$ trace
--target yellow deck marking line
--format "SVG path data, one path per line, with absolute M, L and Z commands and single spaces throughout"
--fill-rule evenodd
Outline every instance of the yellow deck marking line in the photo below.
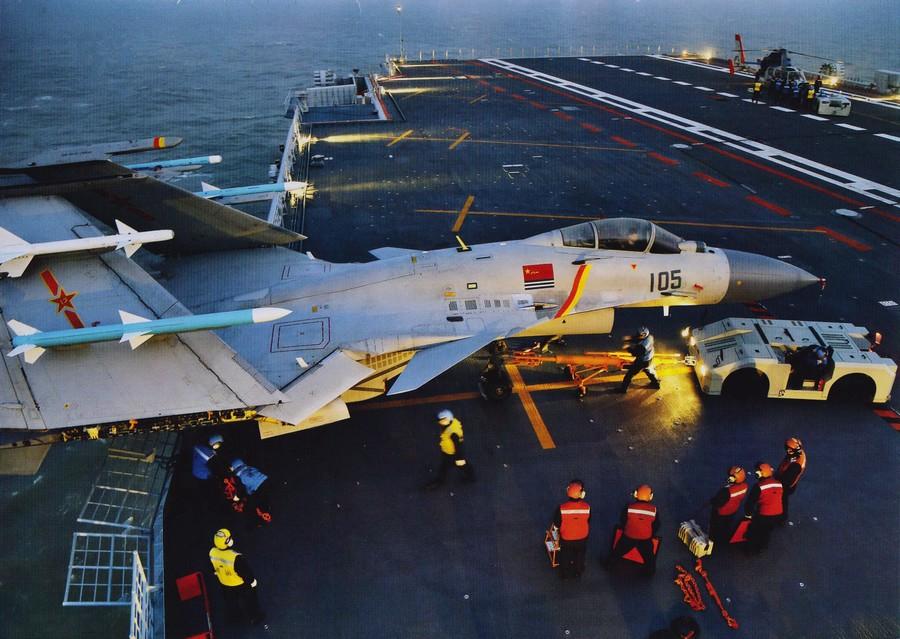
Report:
M 760 226 L 722 223 L 708 223 L 672 220 L 651 220 L 660 225 L 675 225 L 760 231 L 772 231 L 819 234 L 827 234 L 826 231 L 816 228 L 788 227 L 758 225 Z M 555 219 L 572 219 L 588 221 L 596 218 L 586 215 L 494 211 L 469 211 L 467 215 L 482 216 L 517 217 Z M 455 209 L 413 209 L 417 213 L 444 214 L 459 214 Z
M 486 98 L 488 94 L 484 94 L 482 95 L 477 97 L 470 101 L 469 102 L 470 105 L 474 104 Z
M 513 392 L 517 394 L 521 402 L 540 444 L 543 449 L 551 449 L 556 447 L 555 443 L 552 438 L 524 382 L 518 369 L 514 364 L 506 364 L 506 368 L 510 375 L 513 385 Z
M 406 131 L 402 134 L 398 136 L 393 138 L 391 142 L 389 142 L 386 146 L 390 147 L 408 137 L 413 133 L 412 129 Z
M 402 101 L 410 98 L 415 97 L 424 93 L 428 90 L 426 89 L 422 89 L 409 94 L 403 96 L 398 99 Z
M 542 142 L 483 139 L 479 139 L 468 137 L 466 141 L 473 144 L 504 145 L 546 148 L 574 149 L 596 151 L 605 151 L 621 153 L 646 153 L 643 150 L 609 146 L 565 144 Z M 456 138 L 408 136 L 404 134 L 403 139 L 410 141 L 435 143 L 436 142 L 454 142 Z M 390 139 L 394 139 L 392 135 L 371 134 L 364 139 L 357 140 L 360 143 Z
M 474 195 L 469 195 L 466 200 L 451 230 L 454 234 L 459 232 L 468 213 L 474 201 Z
M 470 136 L 470 133 L 467 131 L 461 135 L 449 146 L 449 150 L 455 149 L 456 147 Z

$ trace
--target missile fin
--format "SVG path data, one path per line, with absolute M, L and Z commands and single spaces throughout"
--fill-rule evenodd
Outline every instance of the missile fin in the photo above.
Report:
M 30 244 L 21 238 L 1 227 L 0 228 L 0 247 L 13 246 L 17 246 L 22 245 L 27 246 Z
M 221 190 L 220 188 L 210 184 L 203 181 L 201 181 L 201 187 L 202 191 L 216 191 Z
M 119 234 L 134 234 L 138 233 L 138 231 L 117 219 L 115 221 L 117 229 Z
M 42 331 L 17 320 L 9 320 L 7 323 L 9 327 L 15 335 L 19 336 L 36 334 Z
M 25 363 L 31 364 L 37 361 L 46 350 L 45 348 L 44 348 L 29 344 L 25 344 L 17 347 L 7 353 L 7 357 L 14 357 L 20 354 L 24 354 Z
M 9 277 L 16 278 L 20 277 L 25 271 L 33 258 L 33 254 L 25 254 L 3 261 L 0 265 L 0 273 L 6 273 Z
M 153 333 L 139 332 L 137 333 L 125 333 L 120 340 L 120 344 L 122 342 L 128 341 L 133 351 L 153 336 Z
M 152 320 L 127 312 L 123 310 L 119 310 L 120 318 L 123 324 L 130 324 L 144 322 L 148 322 Z
M 123 248 L 126 256 L 130 258 L 135 252 L 141 248 L 142 244 L 138 242 L 126 244 L 119 248 Z

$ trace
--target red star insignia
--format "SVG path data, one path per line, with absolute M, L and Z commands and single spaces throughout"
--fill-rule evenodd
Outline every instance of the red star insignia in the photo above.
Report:
M 74 306 L 72 303 L 72 299 L 78 294 L 77 292 L 67 293 L 60 287 L 58 296 L 49 300 L 57 305 L 57 313 L 61 312 L 66 308 L 72 308 L 74 311 Z

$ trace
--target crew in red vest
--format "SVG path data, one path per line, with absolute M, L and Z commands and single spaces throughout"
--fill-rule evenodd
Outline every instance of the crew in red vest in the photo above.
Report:
M 558 531 L 560 550 L 559 549 L 560 578 L 564 579 L 569 577 L 580 578 L 584 570 L 585 564 L 586 544 L 589 533 L 590 515 L 590 505 L 583 500 L 586 494 L 583 481 L 574 478 L 568 485 L 566 489 L 568 500 L 556 509 L 551 530 L 555 535 Z
M 745 547 L 748 552 L 759 552 L 767 547 L 772 529 L 777 525 L 781 518 L 783 510 L 782 501 L 783 487 L 781 482 L 773 476 L 773 468 L 768 463 L 758 462 L 755 467 L 758 480 L 749 493 L 745 509 L 745 518 L 752 520 L 747 530 L 747 542 Z
M 645 573 L 652 575 L 655 571 L 655 556 L 653 544 L 653 539 L 659 527 L 659 520 L 656 507 L 650 503 L 653 498 L 652 488 L 648 485 L 642 484 L 635 489 L 632 494 L 635 501 L 622 510 L 620 520 L 622 535 L 616 544 L 615 540 L 606 566 L 611 566 L 613 562 L 622 558 L 635 548 L 644 561 Z
M 733 521 L 733 516 L 738 510 L 747 493 L 746 474 L 743 468 L 733 465 L 728 472 L 727 482 L 710 500 L 711 509 L 710 522 L 710 538 L 717 543 L 727 543 L 732 533 Z
M 783 483 L 783 506 L 782 523 L 788 520 L 788 506 L 789 496 L 793 494 L 806 467 L 806 454 L 802 447 L 802 443 L 797 437 L 791 437 L 785 441 L 785 447 L 786 455 L 773 475 Z

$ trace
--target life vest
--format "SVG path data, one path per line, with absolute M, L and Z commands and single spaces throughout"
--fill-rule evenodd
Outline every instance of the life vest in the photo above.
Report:
M 589 530 L 589 525 L 588 521 L 590 514 L 590 508 L 589 504 L 581 500 L 571 500 L 561 505 L 560 510 L 561 516 L 560 535 L 563 540 L 571 541 L 584 539 L 588 536 Z
M 759 481 L 758 486 L 760 490 L 760 494 L 758 504 L 758 514 L 765 516 L 777 516 L 783 514 L 783 505 L 782 501 L 783 489 L 782 483 L 778 480 L 774 478 L 764 478 Z
M 463 440 L 463 431 L 461 422 L 458 419 L 454 418 L 449 425 L 442 429 L 440 436 L 440 448 L 443 453 L 449 455 L 456 455 L 456 446 L 454 442 L 451 438 L 452 435 L 456 435 L 461 443 Z
M 729 500 L 723 505 L 716 509 L 717 514 L 725 516 L 733 515 L 737 511 L 747 492 L 747 485 L 744 481 L 743 483 L 729 484 L 727 487 L 729 494 Z
M 235 474 L 244 486 L 248 494 L 253 494 L 262 484 L 269 477 L 257 469 L 257 468 L 245 465 L 238 469 Z
M 192 469 L 192 473 L 195 478 L 202 480 L 210 479 L 211 473 L 207 465 L 209 460 L 216 454 L 214 450 L 205 444 L 198 444 L 193 447 Z
M 240 554 L 233 550 L 228 549 L 211 548 L 209 555 L 214 571 L 219 581 L 223 586 L 230 587 L 235 587 L 244 584 L 244 579 L 239 576 L 235 570 L 235 560 Z
M 815 89 L 811 87 L 807 90 L 807 99 L 811 101 L 814 97 L 815 93 Z
M 775 474 L 779 478 L 784 476 L 791 464 L 798 464 L 800 467 L 800 471 L 790 486 L 784 486 L 784 488 L 793 490 L 796 487 L 805 471 L 806 463 L 806 457 L 805 452 L 801 451 L 799 455 L 795 458 L 788 455 L 787 454 L 780 464 Z
M 625 536 L 635 540 L 644 540 L 649 539 L 653 536 L 652 525 L 656 518 L 657 511 L 656 506 L 646 502 L 638 501 L 628 506 L 625 526 L 623 531 Z
M 754 92 L 758 92 L 761 90 L 762 84 L 759 82 L 755 82 L 754 86 L 753 88 Z

